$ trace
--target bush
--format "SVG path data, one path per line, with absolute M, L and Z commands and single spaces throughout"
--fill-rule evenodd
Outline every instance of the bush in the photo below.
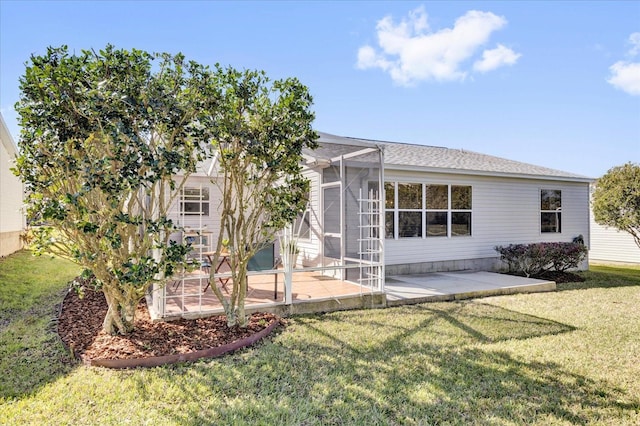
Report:
M 528 277 L 532 275 L 537 275 L 550 270 L 563 272 L 571 268 L 577 267 L 587 254 L 587 249 L 585 245 L 578 242 L 555 242 L 551 243 L 513 244 L 506 246 L 496 246 L 495 249 L 500 255 L 500 259 L 507 264 L 508 272 L 513 273 L 521 273 Z
M 552 253 L 551 264 L 553 270 L 563 272 L 569 269 L 578 267 L 579 263 L 585 258 L 588 252 L 587 247 L 583 244 L 575 242 L 570 243 L 544 243 L 549 246 Z

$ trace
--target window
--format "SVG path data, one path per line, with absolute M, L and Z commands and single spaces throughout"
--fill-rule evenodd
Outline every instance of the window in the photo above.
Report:
M 337 165 L 330 165 L 330 166 L 322 170 L 322 183 L 340 182 L 340 167 Z
M 394 212 L 395 206 L 395 183 L 385 182 L 384 186 L 385 190 L 385 238 L 391 239 L 395 238 L 395 216 Z
M 307 240 L 311 238 L 310 227 L 310 217 L 311 215 L 309 202 L 308 201 L 305 208 L 306 209 L 299 213 L 295 221 L 294 226 L 294 232 L 298 234 L 298 238 Z M 310 200 L 309 196 L 307 196 L 307 200 Z
M 398 201 L 398 237 L 402 238 L 409 237 L 422 237 L 422 184 L 401 183 L 397 183 Z
M 470 186 L 455 186 L 451 185 L 451 232 L 452 236 L 471 236 L 471 221 L 472 199 L 472 192 Z
M 183 190 L 180 202 L 180 213 L 186 215 L 198 215 L 209 216 L 209 188 L 198 188 L 188 187 Z
M 442 236 L 448 236 L 448 185 L 426 185 L 426 202 L 427 216 L 426 220 L 427 232 L 427 237 Z
M 385 201 L 386 238 L 396 238 L 419 237 L 423 238 L 467 236 L 471 236 L 472 210 L 472 186 L 437 184 L 426 184 L 385 182 Z
M 561 212 L 562 208 L 561 201 L 561 190 L 552 190 L 542 189 L 540 193 L 541 227 L 541 233 L 561 233 Z

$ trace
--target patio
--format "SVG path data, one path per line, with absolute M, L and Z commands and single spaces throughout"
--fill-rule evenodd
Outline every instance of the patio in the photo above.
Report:
M 208 285 L 208 276 L 197 272 L 186 276 L 181 280 L 177 280 L 167 285 L 164 290 L 165 310 L 162 316 L 165 320 L 181 317 L 191 317 L 204 316 L 223 312 L 222 305 Z M 362 293 L 371 294 L 370 289 L 348 281 L 344 281 L 324 274 L 320 271 L 301 271 L 293 273 L 292 292 L 293 303 L 298 304 L 304 302 L 334 300 L 347 297 L 359 297 Z M 248 280 L 247 294 L 245 302 L 248 311 L 263 310 L 271 310 L 284 304 L 284 271 L 280 270 L 276 273 L 249 275 Z M 216 280 L 216 284 L 227 296 L 233 284 L 229 281 L 225 286 L 220 280 Z
M 247 312 L 262 311 L 275 312 L 282 315 L 297 313 L 322 312 L 370 307 L 386 307 L 431 302 L 458 300 L 508 294 L 555 291 L 556 286 L 555 282 L 480 271 L 463 271 L 391 276 L 386 278 L 385 291 L 382 293 L 357 284 L 328 276 L 320 271 L 300 271 L 293 274 L 292 293 L 293 305 L 284 305 L 284 272 L 280 270 L 277 274 L 259 274 L 249 276 L 248 288 L 245 306 Z M 184 317 L 199 317 L 223 313 L 222 306 L 211 289 L 206 288 L 208 280 L 206 275 L 195 273 L 183 280 L 169 284 L 165 289 L 165 311 L 162 319 L 169 320 Z M 217 284 L 225 294 L 231 283 L 227 283 L 227 289 L 219 280 Z
M 388 306 L 393 306 L 429 302 L 448 301 L 520 293 L 545 292 L 556 290 L 556 282 L 483 271 L 457 271 L 455 272 L 444 272 L 409 275 L 399 275 L 386 278 L 385 289 Z

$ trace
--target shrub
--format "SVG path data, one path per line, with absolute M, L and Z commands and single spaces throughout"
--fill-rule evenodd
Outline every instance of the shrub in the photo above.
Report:
M 545 247 L 539 244 L 512 244 L 508 246 L 498 246 L 495 248 L 501 256 L 501 260 L 507 264 L 509 273 L 521 273 L 528 277 L 534 275 L 541 273 L 551 261 L 545 249 Z
M 559 271 L 565 271 L 571 268 L 577 267 L 587 254 L 587 250 L 586 246 L 578 242 L 554 242 L 551 243 L 513 244 L 506 246 L 496 246 L 495 249 L 500 255 L 500 259 L 507 264 L 508 272 L 513 273 L 521 273 L 528 277 L 532 275 L 537 275 L 550 270 Z
M 578 267 L 579 263 L 586 257 L 588 251 L 586 245 L 576 242 L 570 243 L 544 243 L 549 245 L 553 255 L 551 259 L 552 270 L 564 272 L 569 269 Z

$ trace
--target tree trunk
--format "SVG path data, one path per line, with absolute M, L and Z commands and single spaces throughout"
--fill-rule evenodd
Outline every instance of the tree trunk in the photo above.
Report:
M 112 335 L 117 334 L 125 335 L 131 332 L 134 328 L 135 312 L 141 298 L 134 295 L 119 292 L 112 289 L 103 288 L 103 292 L 107 301 L 108 309 L 107 313 L 103 322 L 103 331 Z
M 237 326 L 241 327 L 245 327 L 248 325 L 248 321 L 245 310 L 245 303 L 247 284 L 247 274 L 246 276 L 247 267 L 247 263 L 240 263 L 232 277 L 233 285 L 232 296 L 230 302 L 231 303 L 223 304 L 227 320 L 227 325 L 229 328 Z

